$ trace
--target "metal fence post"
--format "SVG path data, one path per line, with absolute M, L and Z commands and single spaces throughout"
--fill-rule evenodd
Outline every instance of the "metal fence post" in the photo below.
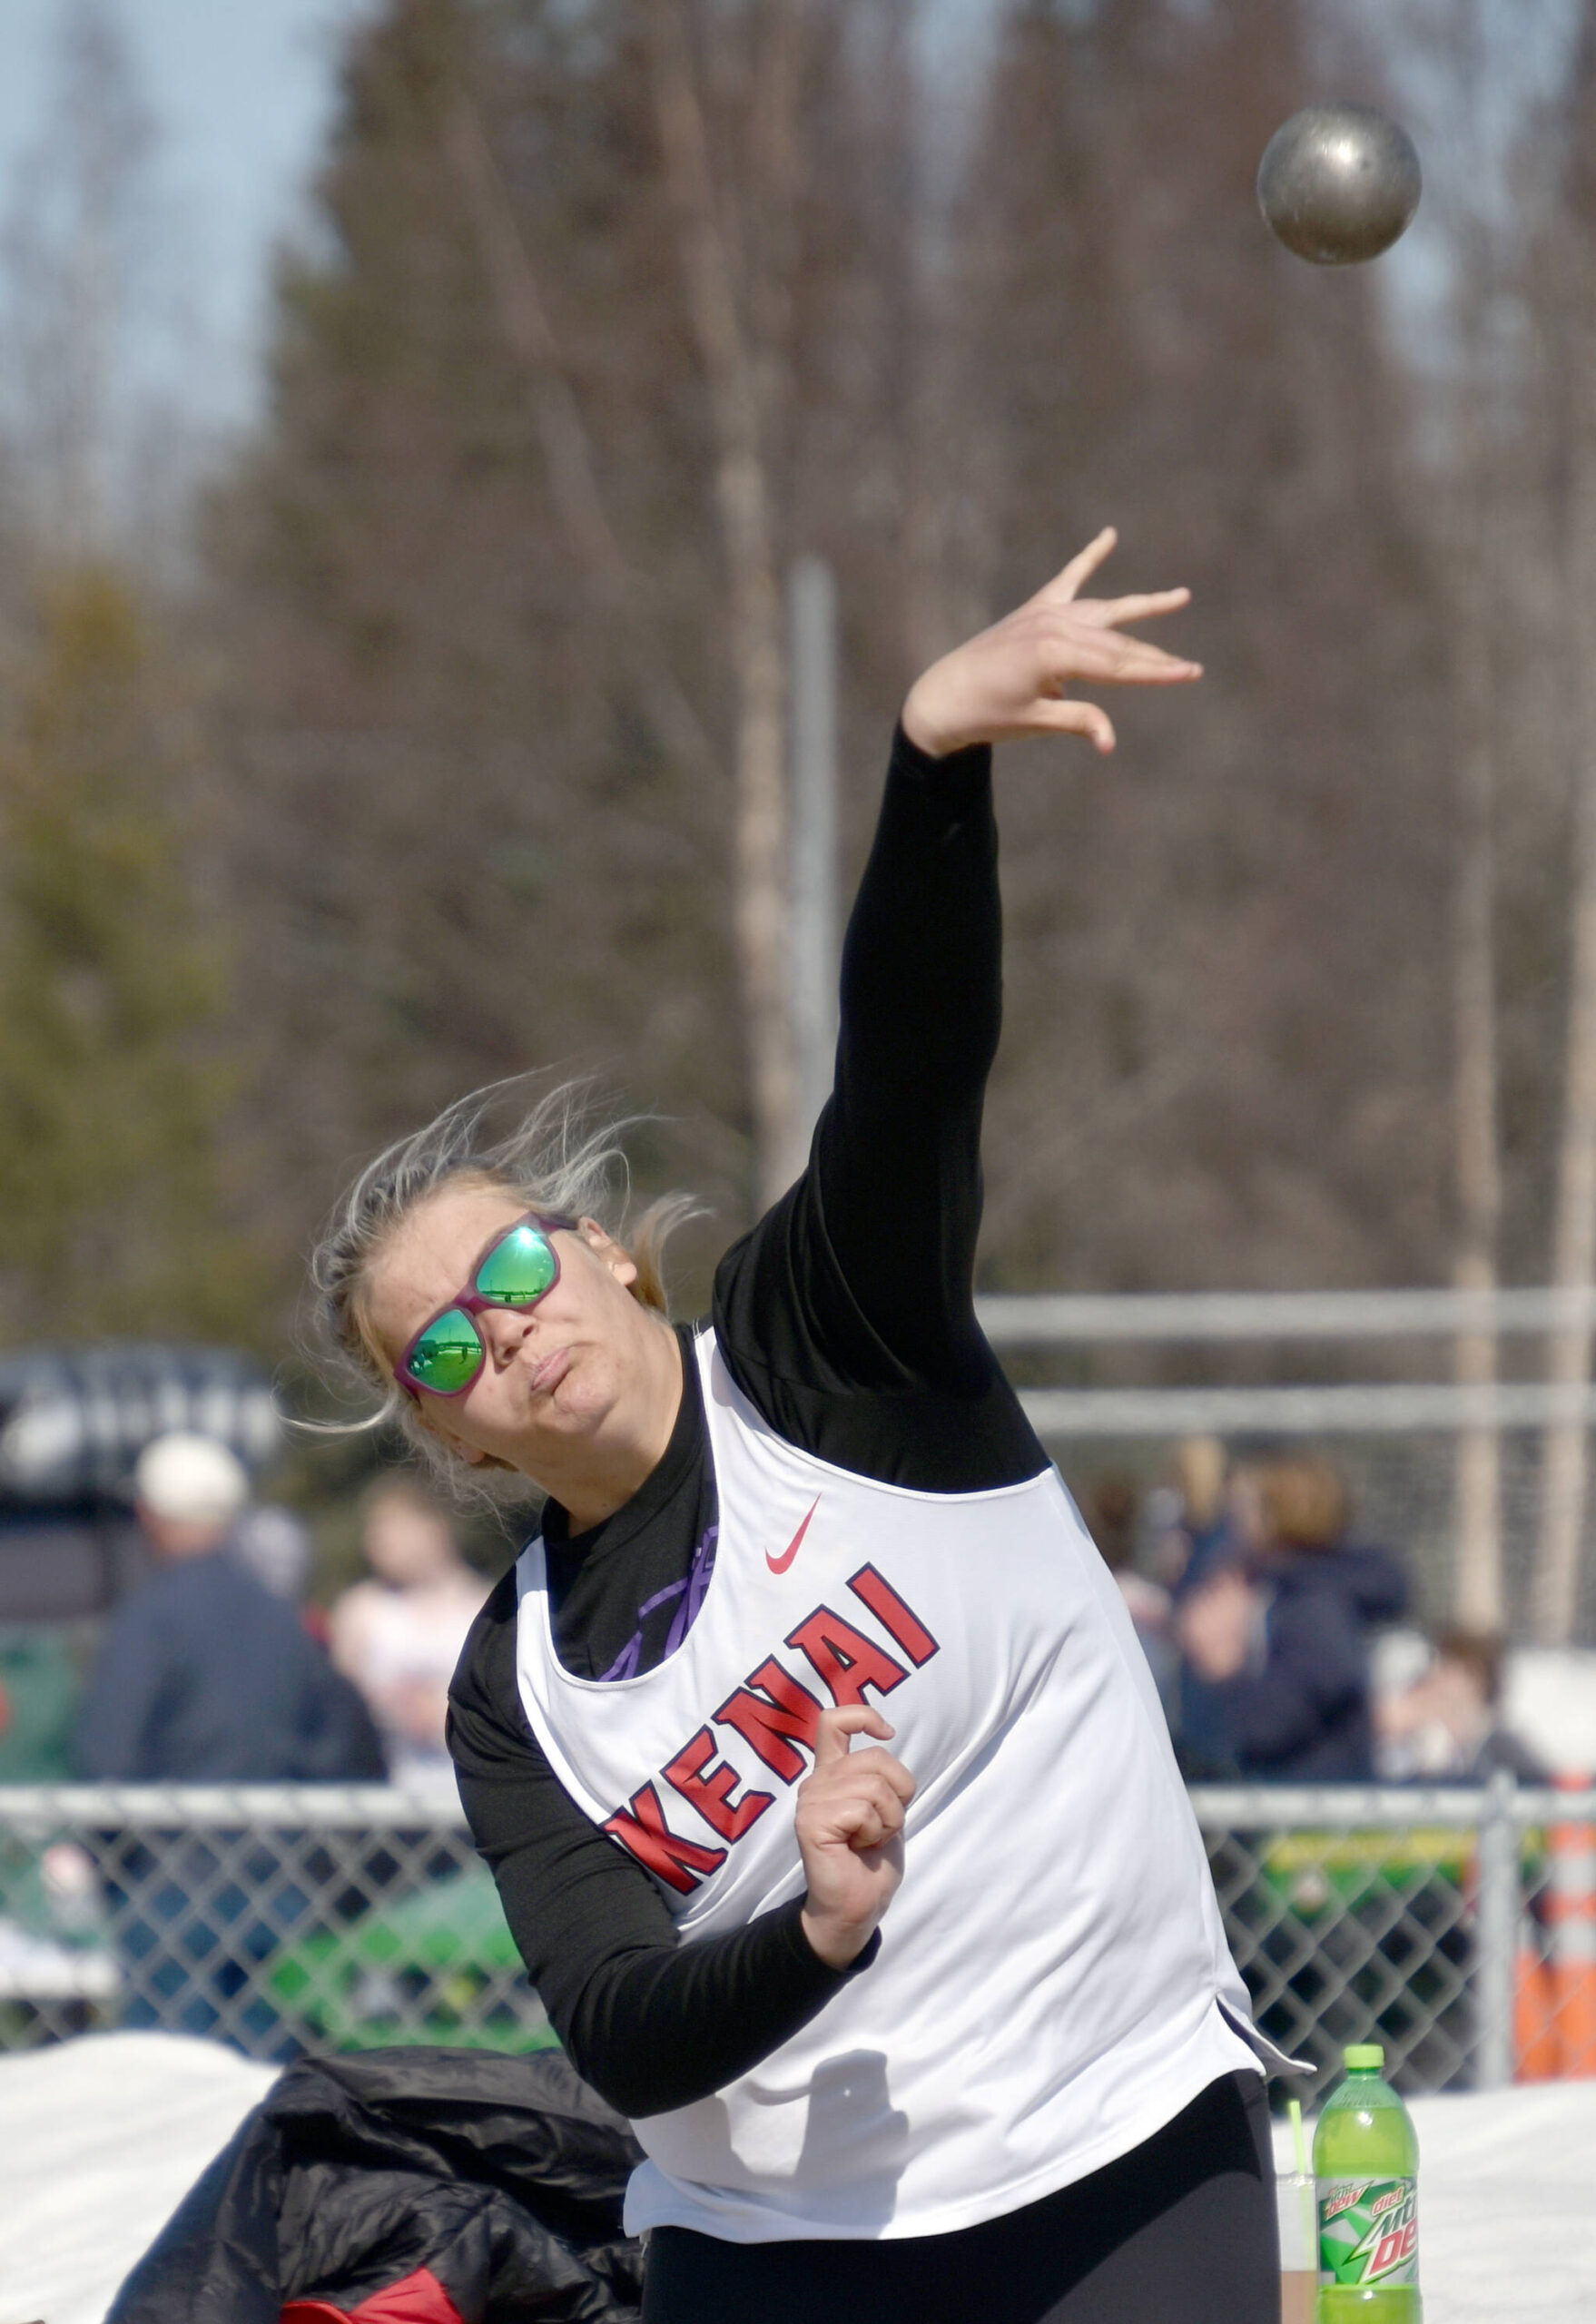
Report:
M 1521 1876 L 1515 1802 L 1517 1787 L 1512 1772 L 1499 1769 L 1491 1776 L 1479 1830 L 1474 1994 L 1476 2018 L 1475 2087 L 1495 2089 L 1511 2083 L 1513 2073 L 1513 1976 L 1521 1905 Z

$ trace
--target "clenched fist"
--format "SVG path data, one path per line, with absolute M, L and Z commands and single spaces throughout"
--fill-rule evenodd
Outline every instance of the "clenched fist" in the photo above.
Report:
M 902 1833 L 905 1811 L 915 1792 L 914 1778 L 900 1760 L 879 1747 L 852 1752 L 851 1738 L 857 1734 L 890 1740 L 894 1731 L 879 1712 L 862 1704 L 824 1710 L 819 1718 L 814 1767 L 798 1791 L 794 1827 L 809 1886 L 802 1917 L 805 1936 L 817 1955 L 837 1969 L 848 1965 L 868 1942 L 902 1877 Z

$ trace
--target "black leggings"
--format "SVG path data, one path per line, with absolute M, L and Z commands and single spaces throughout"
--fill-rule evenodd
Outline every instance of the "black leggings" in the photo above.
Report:
M 791 2240 L 741 2246 L 676 2226 L 655 2230 L 648 2241 L 643 2324 L 1277 2324 L 1280 2297 L 1268 2115 L 1261 2076 L 1245 2072 L 1223 2076 L 1144 2144 L 1079 2181 L 1008 2215 L 946 2234 L 883 2240 Z

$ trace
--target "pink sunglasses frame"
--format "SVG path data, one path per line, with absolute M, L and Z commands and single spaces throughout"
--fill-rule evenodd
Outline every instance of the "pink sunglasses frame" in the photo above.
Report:
M 560 1281 L 560 1256 L 551 1236 L 557 1231 L 575 1231 L 579 1223 L 572 1218 L 528 1211 L 490 1237 L 475 1258 L 467 1287 L 437 1306 L 410 1337 L 393 1368 L 396 1384 L 419 1403 L 422 1393 L 446 1401 L 468 1393 L 481 1374 L 482 1364 L 461 1387 L 442 1392 L 415 1379 L 409 1370 L 410 1358 L 423 1336 L 447 1314 L 458 1308 L 471 1318 L 487 1310 L 499 1307 L 517 1314 L 530 1312 Z M 547 1285 L 531 1300 L 517 1302 L 488 1297 L 475 1289 L 476 1279 L 485 1263 L 504 1240 L 527 1224 L 536 1226 L 547 1238 L 556 1271 Z M 483 1342 L 483 1362 L 487 1361 L 487 1345 Z

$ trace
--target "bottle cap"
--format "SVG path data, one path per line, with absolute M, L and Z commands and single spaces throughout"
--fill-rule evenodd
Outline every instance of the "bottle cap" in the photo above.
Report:
M 1384 2064 L 1384 2053 L 1383 2046 L 1376 2044 L 1361 2044 L 1347 2046 L 1344 2051 L 1344 2064 L 1347 2072 L 1369 2071 L 1379 2072 Z

